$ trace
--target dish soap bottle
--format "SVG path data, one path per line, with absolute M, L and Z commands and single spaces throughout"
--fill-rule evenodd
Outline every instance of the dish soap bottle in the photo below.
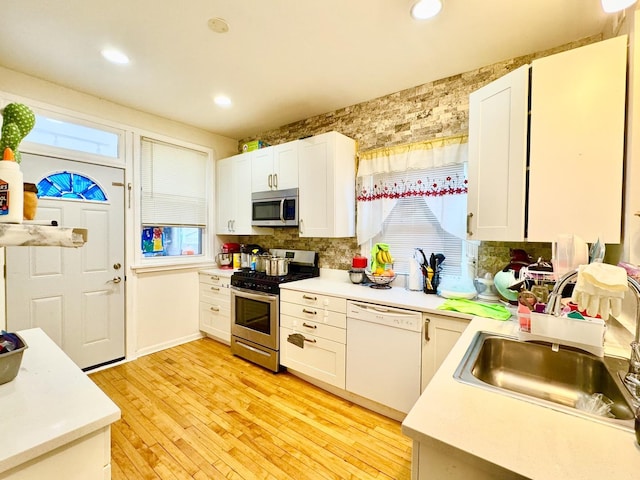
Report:
M 15 223 L 20 224 L 23 220 L 23 175 L 11 149 L 7 147 L 3 153 L 3 159 L 0 163 L 0 223 Z

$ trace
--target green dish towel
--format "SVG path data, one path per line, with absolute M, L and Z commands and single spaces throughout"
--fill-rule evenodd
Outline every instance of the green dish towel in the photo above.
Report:
M 455 311 L 471 314 L 478 316 L 500 320 L 508 320 L 511 316 L 510 311 L 505 306 L 494 304 L 481 303 L 466 299 L 447 299 L 444 303 L 437 307 L 437 309 Z

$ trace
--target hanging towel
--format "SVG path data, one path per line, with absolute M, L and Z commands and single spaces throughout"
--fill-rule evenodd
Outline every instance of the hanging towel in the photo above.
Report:
M 508 320 L 511 316 L 511 312 L 506 307 L 501 305 L 478 302 L 466 299 L 448 299 L 437 308 L 441 310 L 448 310 L 471 314 L 482 317 L 490 318 L 498 320 Z
M 591 317 L 598 315 L 606 321 L 610 315 L 617 317 L 621 314 L 623 298 L 628 287 L 626 270 L 621 267 L 603 263 L 593 263 L 579 266 L 576 284 L 571 299 L 577 305 L 580 310 L 586 310 L 587 315 Z

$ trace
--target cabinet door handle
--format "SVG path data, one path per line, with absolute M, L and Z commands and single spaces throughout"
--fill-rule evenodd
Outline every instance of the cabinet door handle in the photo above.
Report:
M 274 188 L 277 189 L 278 187 L 278 178 L 277 173 L 275 174 L 273 174 L 273 178 Z
M 313 329 L 317 329 L 317 326 L 316 325 L 312 325 L 308 324 L 305 322 L 302 323 L 303 327 L 311 328 Z
M 313 296 L 309 296 L 305 294 L 303 294 L 302 298 L 308 300 L 317 301 L 317 297 Z
M 425 341 L 428 342 L 430 341 L 429 333 L 429 329 L 430 319 L 428 318 L 426 318 L 424 323 L 425 335 Z
M 304 234 L 303 221 L 303 220 L 301 217 L 299 220 L 299 234 Z
M 470 212 L 467 216 L 467 235 L 472 237 L 473 233 L 471 230 L 471 222 L 473 215 L 474 214 Z
M 219 292 L 220 290 L 220 288 L 218 287 L 212 286 L 209 288 L 213 291 Z
M 219 312 L 220 311 L 220 307 L 218 306 L 210 306 L 210 310 L 215 312 Z
M 273 176 L 274 175 L 270 174 L 268 176 L 268 185 L 270 189 L 273 188 Z
M 230 224 L 231 220 L 228 220 L 227 225 L 227 230 L 230 231 L 231 231 L 231 230 Z
M 231 231 L 234 232 L 235 232 L 235 220 L 231 220 Z

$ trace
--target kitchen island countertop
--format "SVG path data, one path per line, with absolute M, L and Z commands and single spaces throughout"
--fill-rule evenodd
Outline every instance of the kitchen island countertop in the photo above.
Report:
M 0 406 L 3 433 L 0 437 L 0 472 L 4 472 L 41 456 L 110 425 L 120 418 L 120 410 L 117 406 L 39 327 L 17 332 L 24 340 L 28 347 L 24 352 L 19 372 L 15 379 L 0 386 Z

